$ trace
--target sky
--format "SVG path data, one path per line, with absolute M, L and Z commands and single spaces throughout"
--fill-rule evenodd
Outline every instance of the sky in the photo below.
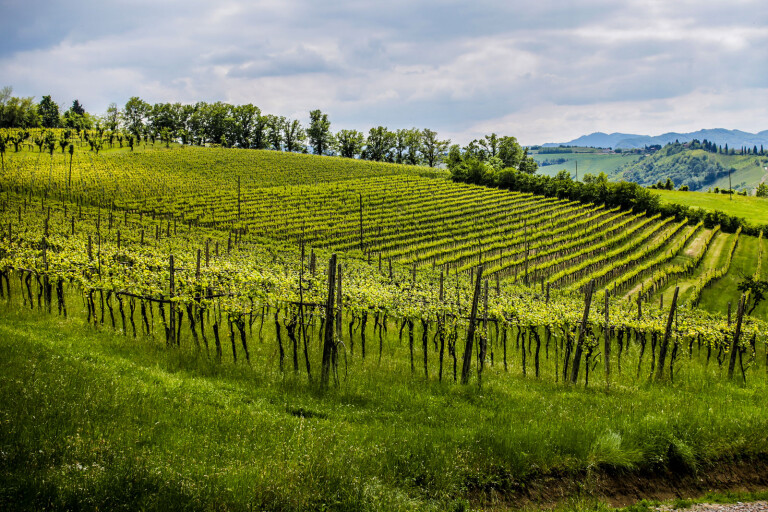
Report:
M 318 108 L 329 115 L 333 131 L 345 128 L 366 131 L 373 126 L 429 128 L 461 145 L 490 132 L 517 137 L 524 144 L 564 142 L 595 131 L 658 135 L 670 131 L 686 132 L 717 127 L 755 132 L 768 129 L 768 4 L 763 0 L 641 0 L 412 1 L 271 0 L 259 1 L 141 0 L 0 0 L 0 86 L 11 85 L 16 96 L 51 96 L 66 109 L 76 97 L 90 113 L 103 113 L 112 101 L 121 106 L 133 95 L 149 102 L 223 101 L 235 104 L 252 103 L 267 112 L 308 122 L 308 111 Z

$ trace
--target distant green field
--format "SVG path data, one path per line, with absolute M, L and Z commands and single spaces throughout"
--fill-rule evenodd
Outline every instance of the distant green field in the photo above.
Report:
M 657 190 L 652 191 L 659 195 L 663 203 L 676 203 L 692 207 L 696 207 L 711 211 L 717 210 L 732 215 L 746 219 L 750 224 L 768 224 L 768 199 L 746 196 L 733 195 L 731 200 L 728 195 L 702 192 L 688 192 Z
M 633 163 L 639 159 L 641 155 L 630 154 L 574 153 L 552 154 L 541 154 L 533 153 L 533 157 L 539 165 L 539 173 L 551 176 L 555 175 L 562 170 L 566 170 L 573 176 L 575 176 L 577 164 L 579 178 L 582 178 L 586 173 L 597 174 L 603 172 L 611 179 L 619 168 L 627 163 Z M 567 160 L 564 163 L 542 166 L 541 163 L 548 160 L 551 161 L 562 158 Z

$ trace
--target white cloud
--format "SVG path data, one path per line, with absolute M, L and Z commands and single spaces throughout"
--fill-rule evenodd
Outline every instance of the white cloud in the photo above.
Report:
M 511 134 L 528 143 L 563 141 L 595 130 L 651 133 L 716 126 L 762 131 L 768 87 L 768 13 L 759 1 L 693 2 L 593 0 L 567 6 L 554 0 L 472 3 L 391 1 L 385 9 L 370 2 L 268 1 L 256 2 L 167 2 L 148 15 L 140 14 L 148 6 L 124 3 L 67 4 L 67 8 L 10 9 L 1 26 L 9 41 L 0 52 L 0 76 L 21 95 L 51 95 L 62 104 L 77 98 L 91 111 L 103 111 L 110 102 L 122 103 L 135 94 L 148 101 L 225 101 L 256 104 L 265 111 L 305 119 L 312 108 L 328 111 L 335 128 L 365 129 L 380 124 L 392 127 L 427 126 L 462 143 L 489 130 Z

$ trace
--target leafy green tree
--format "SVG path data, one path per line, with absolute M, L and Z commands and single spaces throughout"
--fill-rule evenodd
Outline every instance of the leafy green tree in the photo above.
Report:
M 104 122 L 107 128 L 111 131 L 116 132 L 120 125 L 122 113 L 114 102 L 109 104 L 106 112 L 103 117 Z
M 282 150 L 283 136 L 283 129 L 286 123 L 285 117 L 273 115 L 266 115 L 266 129 L 267 127 L 266 135 L 270 148 L 277 151 Z
M 46 128 L 56 128 L 60 126 L 60 121 L 59 106 L 52 100 L 50 95 L 43 96 L 37 108 L 40 116 L 42 126 Z
M 307 130 L 307 134 L 314 153 L 318 155 L 322 155 L 328 153 L 332 148 L 334 144 L 334 140 L 333 135 L 330 130 L 331 123 L 328 119 L 328 115 L 323 113 L 318 109 L 310 111 L 310 125 Z
M 393 150 L 396 144 L 396 134 L 389 131 L 386 127 L 378 126 L 369 130 L 365 149 L 363 153 L 363 158 L 368 160 L 379 161 L 394 161 L 394 157 Z
M 40 126 L 41 120 L 37 106 L 32 97 L 22 98 L 12 97 L 12 87 L 8 86 L 0 90 L 0 128 L 30 128 Z
M 86 112 L 84 108 L 80 103 L 78 99 L 75 99 L 70 109 L 73 113 L 80 116 L 85 116 Z
M 492 157 L 496 157 L 499 151 L 500 144 L 500 140 L 497 134 L 493 133 L 485 136 L 479 141 L 479 145 L 482 146 L 489 158 Z
M 765 185 L 767 184 L 761 182 L 758 186 L 756 190 L 756 196 L 759 197 L 768 197 L 768 185 Z
M 283 125 L 283 139 L 285 143 L 285 150 L 289 152 L 299 152 L 304 146 L 304 142 L 306 139 L 306 133 L 299 120 L 293 120 L 291 121 L 285 121 Z
M 418 165 L 420 162 L 420 157 L 423 152 L 423 139 L 422 132 L 415 128 L 406 131 L 406 141 L 407 149 L 405 161 L 411 165 Z
M 524 152 L 522 148 L 515 137 L 509 136 L 502 136 L 498 142 L 498 156 L 503 162 L 505 167 L 518 168 L 523 158 Z
M 429 129 L 424 129 L 422 132 L 422 153 L 429 167 L 434 167 L 441 162 L 450 144 L 450 140 L 439 140 L 436 132 Z
M 395 142 L 393 150 L 394 152 L 394 159 L 395 163 L 401 164 L 405 162 L 405 157 L 406 151 L 408 147 L 407 138 L 409 131 L 408 129 L 399 129 L 394 132 L 395 134 Z
M 142 100 L 138 97 L 131 97 L 126 104 L 123 111 L 124 115 L 124 122 L 128 130 L 133 133 L 136 138 L 139 138 L 144 128 L 144 124 L 148 117 L 151 107 L 148 103 Z
M 460 146 L 457 144 L 452 144 L 449 149 L 446 161 L 447 166 L 451 171 L 461 165 L 463 159 Z
M 261 115 L 261 110 L 257 107 L 251 104 L 247 104 L 232 107 L 232 116 L 234 120 L 233 133 L 235 144 L 239 147 L 244 148 L 248 148 L 252 146 L 254 136 L 254 132 L 259 122 Z
M 518 169 L 522 172 L 528 174 L 533 174 L 537 172 L 538 166 L 537 162 L 532 157 L 528 156 L 528 150 L 529 149 L 525 148 L 522 158 L 519 164 Z
M 757 306 L 765 299 L 765 295 L 768 290 L 768 281 L 756 279 L 755 277 L 750 275 L 751 276 L 742 276 L 742 281 L 737 286 L 738 290 L 743 293 L 748 293 L 748 301 L 746 306 L 750 308 L 745 313 L 750 316 Z
M 361 154 L 363 146 L 365 142 L 365 137 L 363 133 L 356 130 L 352 130 L 342 129 L 336 135 L 337 145 L 340 156 L 347 158 L 354 158 Z

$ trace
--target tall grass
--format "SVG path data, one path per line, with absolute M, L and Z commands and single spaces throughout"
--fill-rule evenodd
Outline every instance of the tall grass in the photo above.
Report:
M 435 381 L 409 371 L 406 339 L 400 346 L 395 328 L 390 327 L 383 359 L 351 357 L 346 379 L 342 366 L 339 386 L 324 392 L 308 382 L 304 373 L 279 372 L 273 332 L 266 325 L 262 342 L 252 341 L 251 364 L 216 361 L 190 348 L 168 349 L 157 339 L 123 337 L 106 328 L 87 326 L 76 316 L 69 320 L 4 304 L 0 310 L 0 508 L 8 510 L 41 509 L 178 510 L 444 510 L 513 499 L 520 483 L 550 472 L 674 469 L 687 472 L 704 471 L 716 461 L 768 453 L 768 415 L 765 411 L 766 378 L 761 367 L 746 387 L 717 378 L 718 364 L 695 359 L 681 364 L 673 384 L 649 384 L 646 367 L 636 379 L 637 347 L 633 347 L 608 392 L 596 376 L 588 389 L 553 383 L 554 363 L 542 356 L 544 378 L 523 377 L 512 342 L 509 373 L 498 363 L 486 370 L 482 388 Z

